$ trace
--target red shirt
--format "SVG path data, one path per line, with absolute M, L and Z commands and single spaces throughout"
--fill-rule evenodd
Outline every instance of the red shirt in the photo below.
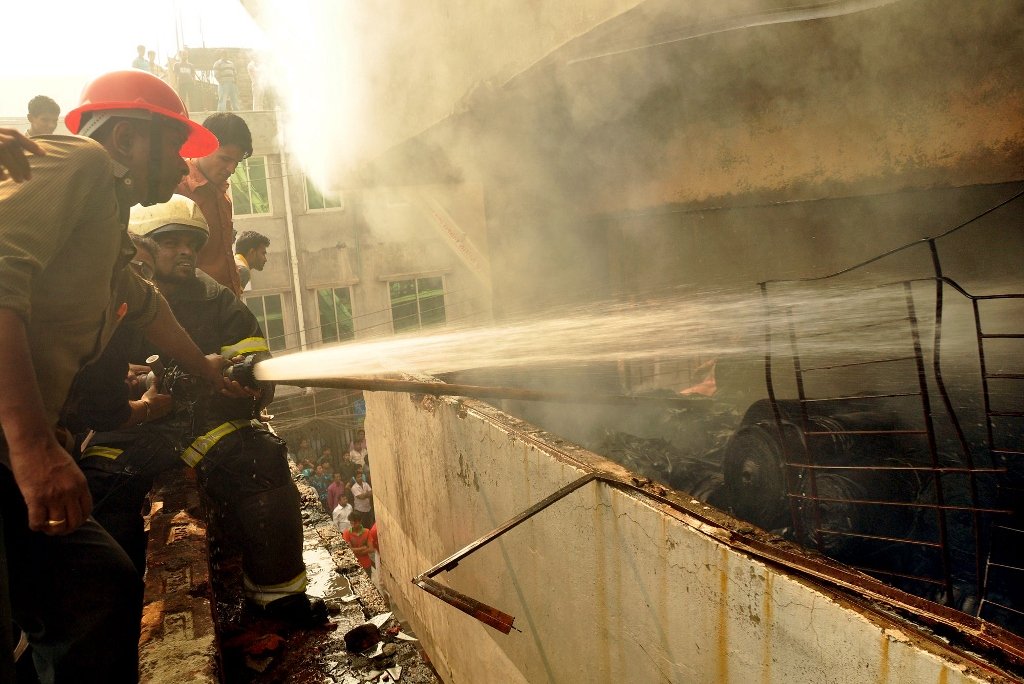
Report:
M 186 160 L 190 173 L 179 183 L 176 192 L 194 200 L 200 208 L 210 228 L 210 237 L 198 254 L 197 266 L 221 284 L 240 296 L 242 291 L 233 253 L 233 223 L 232 204 L 229 192 L 229 182 L 225 182 L 219 187 L 214 186 L 206 177 L 199 168 L 197 159 Z
M 359 535 L 355 535 L 351 529 L 343 531 L 343 538 L 348 542 L 351 547 L 364 546 L 368 546 L 369 530 L 364 527 Z M 359 564 L 362 568 L 369 568 L 372 564 L 372 560 L 368 552 L 364 554 L 356 553 L 356 557 Z

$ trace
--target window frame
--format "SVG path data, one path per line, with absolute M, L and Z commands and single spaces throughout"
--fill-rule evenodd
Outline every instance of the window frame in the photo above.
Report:
M 430 328 L 443 326 L 447 324 L 448 310 L 446 279 L 443 273 L 435 274 L 419 274 L 408 276 L 397 276 L 386 280 L 387 290 L 389 297 L 389 315 L 391 319 L 392 330 L 395 334 L 424 329 L 423 314 L 421 306 L 422 299 L 420 289 L 420 280 L 437 279 L 441 281 L 441 296 L 444 320 L 437 323 L 430 323 L 425 327 Z M 400 330 L 396 329 L 395 322 L 394 300 L 391 291 L 392 284 L 407 282 L 412 280 L 415 284 L 415 301 L 417 313 L 417 326 L 404 327 Z
M 233 218 L 264 217 L 274 215 L 273 191 L 270 176 L 270 155 L 253 155 L 239 162 L 229 181 L 229 189 L 232 202 L 232 210 Z M 256 159 L 263 159 L 264 180 L 267 190 L 267 212 L 249 213 L 240 213 L 238 209 L 239 203 L 235 201 L 236 185 L 236 175 L 243 167 L 249 179 L 250 163 Z M 248 180 L 244 187 L 249 208 L 253 206 L 252 190 L 253 180 Z M 237 188 L 243 188 L 242 181 L 237 182 Z
M 314 299 L 316 303 L 317 319 L 317 328 L 319 332 L 321 344 L 334 344 L 354 340 L 356 331 L 354 321 L 356 317 L 354 310 L 352 284 L 339 284 L 335 285 L 320 285 L 312 288 Z M 333 322 L 337 333 L 337 338 L 330 340 L 326 340 L 323 335 L 323 328 L 331 323 L 325 324 L 322 317 L 320 293 L 324 291 L 331 291 L 336 299 L 336 290 L 348 290 L 348 304 L 350 320 L 351 336 L 344 339 L 340 333 L 339 324 L 337 320 Z
M 344 211 L 345 205 L 341 192 L 331 193 L 325 193 L 312 181 L 308 175 L 304 175 L 304 180 L 303 184 L 306 212 L 309 213 L 320 213 L 336 211 Z M 324 203 L 324 207 L 312 207 L 310 201 L 310 190 L 317 192 Z M 326 200 L 328 196 L 334 196 L 337 200 L 338 206 L 326 206 Z
M 280 352 L 288 350 L 288 312 L 286 306 L 285 292 L 279 291 L 271 291 L 260 293 L 246 293 L 241 300 L 254 316 L 259 324 L 271 352 Z M 271 336 L 268 323 L 269 319 L 267 314 L 265 297 L 277 297 L 280 303 L 281 331 L 280 336 Z M 250 304 L 259 298 L 261 304 L 262 316 Z M 281 347 L 275 348 L 273 340 L 281 339 Z

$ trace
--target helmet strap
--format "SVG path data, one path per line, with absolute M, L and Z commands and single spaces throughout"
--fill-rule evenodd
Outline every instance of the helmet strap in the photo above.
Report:
M 158 116 L 153 115 L 150 119 L 149 171 L 147 175 L 147 186 L 144 204 L 149 205 L 155 204 L 159 201 L 158 192 L 163 148 L 162 150 L 163 127 Z

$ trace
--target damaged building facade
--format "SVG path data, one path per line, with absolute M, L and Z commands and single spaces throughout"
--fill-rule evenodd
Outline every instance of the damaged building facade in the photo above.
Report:
M 457 292 L 475 292 L 465 323 L 538 317 L 570 307 L 731 293 L 765 315 L 755 340 L 680 357 L 588 367 L 460 373 L 453 380 L 627 394 L 695 392 L 693 410 L 718 411 L 723 437 L 702 445 L 698 460 L 718 459 L 717 478 L 698 494 L 634 455 L 664 444 L 670 460 L 693 444 L 673 439 L 660 413 L 642 420 L 622 410 L 508 401 L 495 408 L 475 401 L 367 393 L 367 418 L 386 587 L 446 681 L 1004 681 L 1024 657 L 1013 592 L 986 593 L 995 580 L 1011 587 L 1019 560 L 991 554 L 1014 546 L 1013 476 L 1021 429 L 1019 343 L 1024 327 L 1020 257 L 1024 250 L 1019 200 L 1024 172 L 1024 81 L 1021 7 L 1004 0 L 969 8 L 948 1 L 833 2 L 798 8 L 768 0 L 670 3 L 608 0 L 527 12 L 504 2 L 422 3 L 388 19 L 366 105 L 378 123 L 357 174 L 345 181 L 343 229 L 322 229 L 305 247 L 306 303 L 313 310 L 317 289 L 347 287 L 368 313 L 366 333 L 395 323 L 387 282 L 445 276 L 445 311 Z M 591 479 L 492 541 L 427 578 L 426 570 L 583 476 Z M 821 286 L 852 293 L 837 304 L 868 329 L 829 328 L 829 310 L 799 318 L 805 293 Z M 848 339 L 878 340 L 882 324 L 897 350 L 888 356 L 850 355 Z M 296 288 L 279 262 L 249 299 Z M 848 338 L 838 359 L 812 341 L 828 333 Z M 490 609 L 515 622 L 499 631 L 475 618 Z M 411 579 L 439 581 L 460 596 L 439 602 L 437 586 Z M 409 249 L 427 234 L 434 247 Z M 266 8 L 247 2 L 257 20 Z

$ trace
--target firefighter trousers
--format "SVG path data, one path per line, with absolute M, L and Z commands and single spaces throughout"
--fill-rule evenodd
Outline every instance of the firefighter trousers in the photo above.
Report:
M 270 432 L 247 421 L 221 425 L 197 439 L 185 453 L 196 470 L 198 483 L 219 514 L 223 515 L 231 541 L 241 549 L 246 593 L 251 600 L 261 605 L 305 590 L 305 567 L 302 557 L 302 525 L 299 497 L 288 468 L 286 444 Z M 94 516 L 123 547 L 141 573 L 145 567 L 146 539 L 141 509 L 156 476 L 166 468 L 183 466 L 181 459 L 162 440 L 141 438 L 130 444 L 119 446 L 89 447 L 80 463 L 94 499 Z

